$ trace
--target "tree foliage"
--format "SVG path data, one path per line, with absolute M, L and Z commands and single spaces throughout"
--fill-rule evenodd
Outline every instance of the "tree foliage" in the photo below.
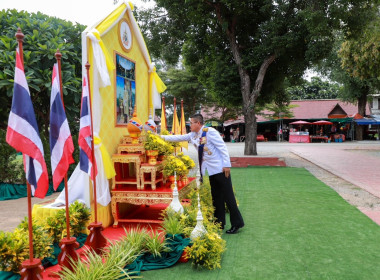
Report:
M 245 154 L 256 154 L 256 105 L 270 102 L 274 96 L 283 96 L 286 78 L 291 84 L 299 80 L 305 69 L 326 56 L 330 51 L 334 42 L 332 33 L 339 28 L 344 33 L 356 34 L 365 23 L 366 13 L 374 0 L 325 0 L 285 1 L 257 0 L 253 1 L 227 0 L 156 0 L 157 6 L 153 9 L 140 14 L 141 25 L 145 26 L 145 38 L 153 57 L 162 57 L 173 63 L 177 63 L 179 54 L 183 57 L 185 64 L 191 67 L 191 71 L 196 75 L 205 87 L 219 97 L 225 96 L 240 104 L 245 117 L 246 131 Z
M 343 42 L 339 51 L 338 54 L 341 61 L 341 67 L 352 77 L 358 78 L 362 81 L 366 81 L 374 87 L 380 87 L 380 19 L 379 15 L 373 19 L 363 31 L 361 35 L 357 38 L 352 38 Z
M 15 58 L 15 52 L 17 45 L 15 34 L 19 26 L 25 35 L 23 44 L 24 62 L 25 72 L 36 115 L 37 121 L 40 127 L 40 132 L 47 136 L 49 123 L 52 68 L 56 60 L 54 55 L 58 48 L 62 55 L 62 75 L 64 100 L 67 116 L 71 124 L 71 129 L 76 128 L 75 122 L 79 117 L 79 113 L 81 93 L 81 33 L 85 27 L 81 25 L 45 15 L 41 13 L 34 14 L 23 11 L 19 12 L 15 10 L 1 10 L 0 15 L 0 101 L 2 105 L 0 108 L 0 128 L 5 128 L 7 123 L 9 112 L 11 105 L 13 93 Z
M 184 102 L 184 106 L 185 118 L 187 119 L 193 114 L 200 109 L 200 104 L 208 104 L 209 100 L 206 95 L 204 88 L 198 80 L 196 76 L 192 75 L 186 68 L 182 69 L 175 68 L 171 68 L 165 72 L 160 72 L 160 75 L 167 87 L 167 89 L 164 95 L 165 97 L 165 104 L 167 108 L 173 108 L 174 98 L 175 97 L 177 101 L 177 109 L 180 108 L 181 100 L 185 101 Z M 178 114 L 180 111 L 178 110 Z
M 291 100 L 317 99 L 334 99 L 338 98 L 341 87 L 339 84 L 328 81 L 324 81 L 319 77 L 312 77 L 310 81 L 305 81 L 301 85 L 293 86 L 286 88 L 286 91 L 289 96 Z

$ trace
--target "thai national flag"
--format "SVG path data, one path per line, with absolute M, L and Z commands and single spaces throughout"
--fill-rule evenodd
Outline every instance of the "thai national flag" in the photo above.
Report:
M 85 172 L 91 175 L 91 178 L 93 181 L 97 174 L 96 162 L 94 162 L 92 157 L 91 138 L 91 122 L 90 109 L 89 90 L 86 77 L 84 77 L 83 80 L 82 99 L 81 103 L 80 126 L 79 137 L 78 142 L 80 149 L 80 169 Z M 93 163 L 95 166 L 95 174 L 93 174 L 92 165 Z
M 26 178 L 32 189 L 32 193 L 35 197 L 44 198 L 49 188 L 48 174 L 44 157 L 44 152 L 36 120 L 32 102 L 24 72 L 24 67 L 18 49 L 16 50 L 16 63 L 14 85 L 14 91 L 11 110 L 9 117 L 6 140 L 10 145 L 18 151 L 22 152 L 24 157 L 24 166 L 26 174 Z
M 60 93 L 60 82 L 59 77 L 58 64 L 54 64 L 52 78 L 52 85 L 50 105 L 50 143 L 51 161 L 53 184 L 55 190 L 56 190 L 69 169 L 69 165 L 74 162 L 72 155 L 74 147 L 69 127 Z

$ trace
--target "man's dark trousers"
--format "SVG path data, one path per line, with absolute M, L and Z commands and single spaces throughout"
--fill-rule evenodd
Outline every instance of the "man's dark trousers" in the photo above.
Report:
M 237 206 L 236 200 L 233 191 L 231 179 L 231 174 L 227 179 L 224 172 L 209 176 L 213 205 L 215 209 L 214 211 L 214 215 L 217 221 L 217 222 L 221 223 L 222 228 L 224 228 L 225 222 L 225 203 L 230 213 L 230 221 L 232 227 L 244 227 L 244 222 L 242 216 Z

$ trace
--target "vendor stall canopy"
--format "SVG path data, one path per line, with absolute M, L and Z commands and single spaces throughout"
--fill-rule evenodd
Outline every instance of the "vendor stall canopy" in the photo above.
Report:
M 370 118 L 364 118 L 363 119 L 359 119 L 353 120 L 359 125 L 380 125 L 380 119 Z

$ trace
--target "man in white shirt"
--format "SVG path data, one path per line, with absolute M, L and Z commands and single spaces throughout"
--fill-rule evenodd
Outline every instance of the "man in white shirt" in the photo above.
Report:
M 205 128 L 203 125 L 203 116 L 200 114 L 196 114 L 191 117 L 190 127 L 191 132 L 184 135 L 161 135 L 165 140 L 175 142 L 187 141 L 193 143 L 198 152 L 201 174 L 204 175 L 206 170 L 208 171 L 210 181 L 214 210 L 214 215 L 217 222 L 221 224 L 222 229 L 224 229 L 225 221 L 225 203 L 230 213 L 231 229 L 227 230 L 226 233 L 233 234 L 237 233 L 239 229 L 244 226 L 244 222 L 240 212 L 237 206 L 236 200 L 233 191 L 230 173 L 231 164 L 227 148 L 223 140 L 218 131 L 213 128 Z

